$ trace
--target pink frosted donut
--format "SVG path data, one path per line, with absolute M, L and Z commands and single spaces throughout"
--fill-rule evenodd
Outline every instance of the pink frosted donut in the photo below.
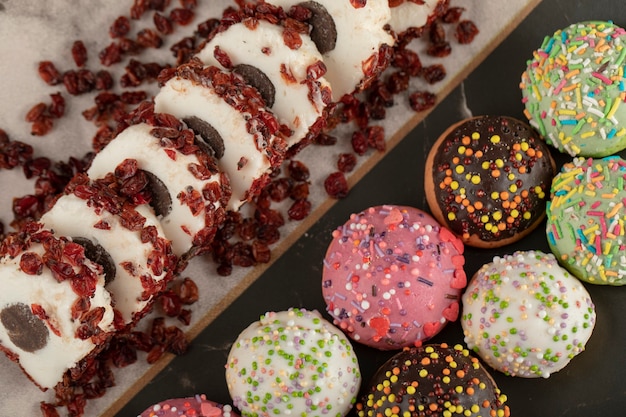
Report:
M 193 397 L 170 399 L 151 406 L 141 413 L 138 417 L 179 417 L 183 416 L 206 417 L 239 417 L 239 415 L 233 411 L 232 407 L 228 405 L 222 405 L 206 399 L 206 395 L 197 395 Z
M 464 270 L 464 247 L 461 241 L 424 211 L 412 207 L 384 205 L 370 208 L 360 213 L 351 215 L 349 221 L 333 232 L 333 238 L 324 260 L 322 289 L 328 312 L 334 319 L 334 323 L 356 341 L 375 348 L 387 350 L 419 345 L 439 332 L 447 322 L 456 320 L 458 316 L 460 295 L 467 282 Z

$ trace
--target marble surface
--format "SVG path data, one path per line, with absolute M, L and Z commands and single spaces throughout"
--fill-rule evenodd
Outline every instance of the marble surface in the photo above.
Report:
M 361 162 L 351 181 L 355 183 L 348 198 L 335 202 L 326 200 L 320 184 L 340 148 L 327 155 L 304 151 L 301 158 L 316 167 L 312 187 L 316 210 L 311 218 L 302 223 L 287 225 L 287 236 L 275 249 L 275 254 L 284 253 L 266 270 L 241 270 L 229 278 L 215 277 L 211 264 L 199 259 L 186 272 L 201 282 L 203 299 L 195 308 L 195 320 L 189 330 L 194 339 L 188 354 L 162 362 L 156 367 L 134 366 L 121 370 L 117 378 L 120 383 L 101 400 L 90 403 L 87 415 L 135 416 L 150 404 L 167 398 L 203 393 L 218 402 L 230 402 L 224 380 L 223 368 L 230 345 L 240 331 L 266 311 L 297 306 L 324 310 L 320 284 L 321 260 L 330 240 L 330 232 L 352 213 L 372 205 L 390 203 L 426 208 L 423 187 L 423 160 L 431 144 L 449 124 L 472 115 L 498 113 L 523 118 L 518 82 L 526 61 L 545 35 L 572 22 L 589 19 L 613 19 L 616 23 L 626 25 L 626 12 L 612 1 L 571 1 L 544 0 L 524 22 L 517 17 L 529 2 L 504 3 L 496 0 L 458 2 L 468 8 L 468 16 L 480 24 L 481 36 L 471 45 L 455 48 L 453 55 L 444 62 L 449 71 L 449 79 L 436 87 L 446 98 L 423 122 L 407 109 L 407 104 L 399 100 L 387 121 L 392 149 L 385 156 L 373 154 Z M 111 3 L 22 0 L 0 1 L 0 56 L 12 58 L 0 61 L 2 90 L 0 104 L 0 126 L 13 138 L 32 143 L 38 154 L 59 160 L 88 151 L 94 127 L 81 120 L 80 112 L 89 100 L 73 100 L 67 117 L 62 120 L 49 137 L 31 138 L 23 116 L 30 106 L 54 91 L 36 77 L 36 62 L 48 58 L 70 67 L 69 46 L 77 37 L 85 40 L 93 51 L 108 44 L 106 28 L 113 18 L 127 11 L 130 2 L 116 1 Z M 623 345 L 626 340 L 626 329 L 618 321 L 626 315 L 624 288 L 588 287 L 598 309 L 598 324 L 586 351 L 564 370 L 546 380 L 526 380 L 493 373 L 499 385 L 508 396 L 513 415 L 539 416 L 550 415 L 584 416 L 591 415 L 618 416 L 626 407 L 626 386 L 619 372 L 626 364 Z M 49 398 L 32 387 L 16 367 L 3 356 L 0 360 L 0 400 L 3 415 L 37 415 L 38 402 Z M 1 177 L 0 219 L 9 221 L 11 197 L 32 187 L 18 171 L 1 171 Z M 365 382 L 390 354 L 357 346 Z M 510 252 L 517 249 L 547 249 L 546 237 L 540 230 L 521 242 L 498 251 Z M 495 255 L 495 251 L 469 249 L 467 273 L 471 274 Z M 461 326 L 456 323 L 447 327 L 434 341 L 462 342 Z M 207 16 L 215 15 L 229 2 L 204 0 L 199 10 Z M 474 70 L 499 39 L 497 34 L 519 24 L 518 28 Z M 555 155 L 561 164 L 565 157 Z M 154 59 L 172 59 L 164 55 Z

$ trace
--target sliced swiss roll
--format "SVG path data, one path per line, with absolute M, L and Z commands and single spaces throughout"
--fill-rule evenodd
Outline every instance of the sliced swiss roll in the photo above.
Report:
M 166 237 L 171 240 L 174 253 L 178 257 L 192 253 L 197 253 L 207 249 L 224 217 L 226 206 L 230 197 L 230 190 L 228 178 L 218 170 L 215 158 L 203 151 L 195 144 L 195 133 L 172 115 L 157 114 L 153 117 L 157 120 L 165 120 L 165 126 L 156 126 L 143 122 L 129 126 L 95 156 L 86 174 L 93 180 L 112 175 L 122 179 L 128 174 L 128 167 L 135 166 L 145 174 L 146 180 L 143 184 L 136 184 L 135 187 L 144 187 L 144 197 L 154 209 L 159 219 Z
M 239 74 L 250 84 L 258 89 L 265 103 L 277 117 L 280 123 L 288 126 L 291 131 L 286 140 L 289 147 L 297 144 L 304 139 L 313 137 L 323 128 L 326 120 L 325 109 L 332 99 L 331 87 L 323 76 L 326 70 L 323 59 L 312 40 L 306 35 L 300 35 L 295 31 L 289 31 L 281 26 L 272 24 L 267 21 L 250 18 L 229 26 L 224 30 L 216 34 L 200 51 L 196 56 L 206 65 L 216 65 Z
M 63 195 L 57 199 L 52 208 L 41 217 L 40 222 L 56 234 L 65 236 L 84 247 L 86 257 L 103 266 L 106 282 L 105 287 L 111 295 L 115 310 L 125 325 L 133 324 L 147 313 L 153 299 L 171 279 L 176 266 L 176 258 L 173 254 L 170 241 L 165 237 L 159 221 L 150 206 L 143 204 L 136 207 L 126 206 L 120 207 L 116 204 L 109 204 L 110 199 L 100 193 L 97 187 L 84 184 L 76 187 L 74 193 Z
M 105 288 L 105 279 L 102 267 L 90 261 L 85 255 L 83 247 L 62 237 L 56 237 L 39 223 L 29 223 L 20 232 L 8 235 L 0 247 L 0 287 L 5 288 L 0 293 L 0 350 L 4 351 L 10 359 L 18 363 L 28 377 L 43 390 L 55 387 L 71 373 L 72 377 L 79 377 L 84 364 L 96 355 L 115 329 L 114 314 L 109 293 Z
M 309 24 L 311 37 L 322 56 L 327 69 L 325 76 L 332 87 L 333 100 L 338 101 L 345 95 L 360 90 L 366 86 L 386 68 L 391 57 L 391 47 L 394 43 L 394 38 L 384 27 L 390 22 L 391 16 L 388 0 L 371 0 L 360 2 L 349 0 L 321 0 L 313 1 L 291 0 L 272 0 L 267 2 L 284 8 L 289 16 Z M 308 12 L 303 13 L 302 8 Z
M 273 113 L 266 107 L 257 89 L 249 85 L 238 75 L 232 72 L 225 72 L 214 66 L 204 67 L 198 60 L 167 72 L 169 79 L 165 82 L 163 73 L 161 79 L 164 83 L 155 98 L 155 110 L 160 113 L 169 113 L 180 119 L 195 132 L 197 141 L 209 152 L 215 156 L 219 169 L 229 177 L 232 194 L 227 209 L 235 210 L 260 192 L 269 181 L 269 174 L 282 163 L 287 147 L 282 130 L 288 132 L 289 128 L 280 125 Z

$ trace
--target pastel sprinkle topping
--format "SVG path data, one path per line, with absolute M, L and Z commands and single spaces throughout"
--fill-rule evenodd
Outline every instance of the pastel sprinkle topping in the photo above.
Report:
M 341 331 L 328 322 L 317 312 L 294 308 L 286 311 L 267 313 L 241 333 L 231 349 L 226 366 L 226 380 L 234 404 L 244 416 L 254 417 L 279 415 L 341 417 L 350 410 L 355 402 L 361 379 L 359 364 L 350 342 Z
M 563 266 L 580 279 L 593 284 L 626 285 L 626 209 L 626 161 L 617 156 L 600 159 L 576 158 L 572 161 L 563 165 L 561 172 L 554 179 L 551 190 L 552 199 L 547 208 L 547 220 L 546 231 L 549 244 L 552 251 Z
M 586 343 L 591 336 L 596 320 L 595 307 L 585 287 L 558 264 L 554 256 L 537 251 L 521 251 L 501 257 L 496 256 L 491 263 L 484 265 L 471 280 L 463 297 L 462 325 L 467 346 L 475 351 L 487 364 L 508 375 L 531 378 L 538 377 L 548 378 L 551 374 L 564 368 L 573 358 L 584 350 Z
M 594 21 L 574 24 L 545 38 L 543 43 L 528 62 L 526 71 L 522 74 L 520 86 L 525 106 L 525 113 L 531 125 L 539 131 L 546 141 L 562 152 L 575 156 L 600 157 L 610 155 L 626 148 L 626 129 L 623 124 L 626 119 L 626 108 L 623 104 L 626 99 L 624 72 L 626 53 L 625 43 L 626 31 L 611 22 Z

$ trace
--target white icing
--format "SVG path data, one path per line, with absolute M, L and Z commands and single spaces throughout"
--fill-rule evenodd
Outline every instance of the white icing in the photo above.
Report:
M 319 88 L 315 87 L 313 91 L 304 82 L 307 78 L 307 68 L 323 60 L 309 36 L 302 36 L 302 45 L 296 50 L 289 48 L 284 42 L 282 27 L 261 20 L 253 30 L 249 28 L 243 23 L 238 23 L 231 26 L 225 31 L 219 33 L 196 55 L 204 64 L 221 66 L 214 56 L 214 51 L 217 46 L 228 55 L 233 65 L 244 64 L 254 66 L 264 73 L 272 82 L 276 91 L 274 104 L 271 108 L 281 123 L 287 125 L 294 133 L 286 139 L 289 145 L 295 144 L 304 138 L 313 124 L 322 116 L 325 106 Z M 287 80 L 280 66 L 285 66 L 286 72 L 295 78 L 295 82 Z M 330 87 L 324 77 L 317 79 L 322 86 Z
M 40 305 L 49 317 L 49 320 L 59 332 L 60 336 L 51 331 L 49 324 L 44 322 L 49 330 L 47 343 L 43 348 L 30 352 L 24 351 L 12 342 L 4 326 L 0 324 L 0 345 L 17 355 L 20 365 L 29 376 L 42 388 L 52 388 L 61 381 L 65 372 L 70 369 L 97 347 L 90 339 L 83 340 L 74 336 L 81 325 L 80 321 L 73 319 L 71 315 L 72 307 L 79 297 L 73 290 L 69 280 L 58 282 L 49 269 L 44 267 L 42 273 L 35 276 L 24 273 L 20 267 L 21 254 L 13 258 L 6 256 L 0 260 L 0 286 L 6 290 L 0 291 L 0 310 L 12 305 L 20 303 L 30 306 L 34 304 Z M 105 332 L 112 331 L 113 313 L 110 296 L 104 287 L 104 276 L 100 274 L 94 295 L 90 298 L 91 308 L 104 307 L 104 316 L 98 326 Z M 26 251 L 43 255 L 45 251 L 41 244 L 35 243 Z M 97 272 L 99 267 L 86 260 L 85 264 Z
M 475 350 L 489 366 L 510 375 L 530 378 L 541 377 L 546 378 L 565 367 L 573 357 L 582 352 L 594 328 L 596 316 L 594 306 L 589 294 L 583 285 L 558 264 L 554 255 L 535 251 L 520 251 L 510 255 L 494 257 L 493 262 L 485 265 L 479 270 L 469 284 L 463 296 L 463 312 L 461 322 L 468 348 Z
M 322 317 L 317 311 L 292 310 L 268 313 L 241 333 L 230 351 L 226 368 L 226 379 L 234 405 L 248 415 L 270 415 L 290 412 L 294 415 L 321 416 L 326 415 L 343 416 L 349 411 L 360 387 L 361 377 L 357 358 L 346 336 Z M 258 400 L 250 397 L 249 392 L 254 393 Z M 267 403 L 271 409 L 263 410 Z
M 72 194 L 67 194 L 58 199 L 53 207 L 41 217 L 40 222 L 55 233 L 69 238 L 78 237 L 88 238 L 95 244 L 99 244 L 108 252 L 115 264 L 116 272 L 115 279 L 106 284 L 106 289 L 110 292 L 115 304 L 115 308 L 119 311 L 127 324 L 132 322 L 135 314 L 144 312 L 152 299 L 151 295 L 144 299 L 144 289 L 141 282 L 141 277 L 149 277 L 157 283 L 166 277 L 168 272 L 164 271 L 159 275 L 153 275 L 151 267 L 147 263 L 151 253 L 154 249 L 152 244 L 141 242 L 141 231 L 132 231 L 122 225 L 119 216 L 114 215 L 107 211 L 88 206 L 86 201 Z M 160 237 L 164 236 L 159 222 L 150 207 L 144 205 L 135 208 L 146 220 L 144 226 L 155 226 Z M 98 222 L 106 222 L 111 228 L 105 229 L 94 227 Z M 129 269 L 121 265 L 128 264 L 133 266 Z
M 218 160 L 218 167 L 228 175 L 232 191 L 232 197 L 229 202 L 228 209 L 237 210 L 248 198 L 248 191 L 255 180 L 261 177 L 270 170 L 270 162 L 266 155 L 258 149 L 257 144 L 262 138 L 258 138 L 248 132 L 246 126 L 246 120 L 250 116 L 241 113 L 226 102 L 209 87 L 195 84 L 188 80 L 179 77 L 170 79 L 161 89 L 155 98 L 155 111 L 161 113 L 169 113 L 181 119 L 186 117 L 195 116 L 208 123 L 222 136 L 225 148 L 223 157 Z M 242 167 L 238 166 L 243 157 L 248 162 Z
M 379 51 L 382 44 L 393 45 L 395 39 L 383 28 L 391 19 L 391 13 L 388 4 L 388 0 L 368 0 L 364 7 L 357 9 L 353 7 L 350 0 L 314 0 L 319 4 L 323 5 L 334 19 L 337 32 L 337 39 L 335 49 L 324 54 L 323 58 L 327 68 L 326 78 L 332 87 L 333 91 L 333 100 L 338 101 L 342 96 L 353 92 L 364 76 L 362 64 Z M 302 0 L 272 0 L 271 3 L 288 10 L 291 6 L 305 2 Z
M 161 146 L 158 139 L 150 134 L 152 127 L 146 124 L 137 124 L 129 127 L 123 131 L 101 151 L 95 156 L 87 173 L 91 179 L 103 178 L 106 174 L 114 171 L 116 166 L 127 159 L 136 159 L 140 168 L 156 175 L 166 186 L 170 194 L 172 202 L 171 212 L 160 219 L 166 237 L 171 240 L 174 253 L 178 256 L 185 254 L 192 246 L 194 236 L 205 227 L 205 208 L 194 214 L 187 205 L 183 204 L 177 196 L 182 192 L 186 192 L 190 189 L 195 189 L 202 195 L 203 188 L 210 182 L 219 182 L 219 175 L 213 175 L 209 180 L 201 180 L 195 177 L 188 169 L 189 164 L 198 164 L 197 158 L 193 155 L 185 155 L 171 148 L 165 148 Z M 204 201 L 204 207 L 208 204 L 218 208 L 219 201 L 212 202 Z M 169 156 L 166 150 L 175 151 L 175 159 Z
M 420 28 L 426 24 L 429 17 L 433 12 L 436 6 L 442 0 L 424 0 L 424 4 L 419 4 L 409 1 L 405 1 L 399 5 L 391 8 L 391 18 L 390 25 L 392 29 L 399 34 L 404 32 L 410 28 Z

